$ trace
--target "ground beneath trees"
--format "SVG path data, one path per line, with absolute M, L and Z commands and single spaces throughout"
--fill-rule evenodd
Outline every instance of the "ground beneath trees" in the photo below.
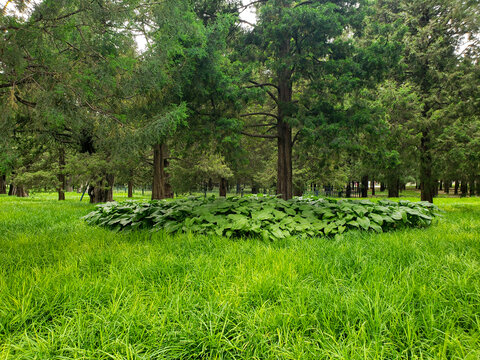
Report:
M 348 232 L 341 240 L 322 238 L 268 242 L 253 240 L 234 241 L 221 237 L 168 236 L 162 233 L 137 232 L 115 233 L 105 229 L 90 227 L 80 218 L 94 207 L 74 200 L 62 203 L 38 198 L 19 199 L 0 196 L 0 358 L 10 359 L 45 358 L 80 358 L 88 359 L 155 358 L 330 359 L 389 359 L 396 358 L 479 359 L 480 352 L 480 200 L 476 198 L 458 199 L 438 199 L 437 204 L 446 212 L 440 222 L 426 229 L 403 230 L 385 234 Z

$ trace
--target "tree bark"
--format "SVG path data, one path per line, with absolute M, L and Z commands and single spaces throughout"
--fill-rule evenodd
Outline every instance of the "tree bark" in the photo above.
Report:
M 476 176 L 476 195 L 479 196 L 480 196 L 480 176 Z
M 383 182 L 381 182 L 380 185 L 380 190 L 381 192 L 385 191 L 386 187 L 385 183 Z
M 433 175 L 432 170 L 431 142 L 431 136 L 429 130 L 423 130 L 422 135 L 420 149 L 420 170 L 421 192 L 421 201 L 427 201 L 433 204 L 433 200 L 435 189 L 435 182 L 431 175 Z
M 66 178 L 64 171 L 65 167 L 65 149 L 60 147 L 59 152 L 59 161 L 58 159 L 59 167 L 59 171 L 58 176 L 59 186 L 57 190 L 58 192 L 58 199 L 59 201 L 63 201 L 65 200 L 65 196 Z
M 107 174 L 104 180 L 100 181 L 102 182 L 96 186 L 89 186 L 88 190 L 88 194 L 90 198 L 90 203 L 96 203 L 113 202 L 113 193 L 114 181 L 115 179 L 113 174 Z
M 346 187 L 346 198 L 351 198 L 352 189 L 351 184 L 350 182 L 349 182 Z
M 366 175 L 362 177 L 361 184 L 361 195 L 363 198 L 367 198 L 368 196 L 368 175 Z
M 6 183 L 6 176 L 7 175 L 3 174 L 1 175 L 0 176 L 0 194 L 7 194 Z
M 373 178 L 371 181 L 371 190 L 372 196 L 375 196 L 375 182 Z
M 468 194 L 468 182 L 463 179 L 460 186 L 461 194 L 462 197 L 466 197 Z
M 254 194 L 258 194 L 258 188 L 257 184 L 253 183 L 252 184 L 252 188 L 251 193 Z
M 449 180 L 445 180 L 444 183 L 444 190 L 445 194 L 449 194 L 450 189 L 451 185 L 451 182 Z
M 457 180 L 455 181 L 454 190 L 454 195 L 458 195 L 459 191 L 459 181 Z
M 289 123 L 286 122 L 286 118 L 291 115 L 290 111 L 292 100 L 292 71 L 287 65 L 283 65 L 277 72 L 278 80 L 278 100 L 277 123 L 277 148 L 278 152 L 277 167 L 277 194 L 286 200 L 291 199 L 293 195 L 292 160 L 292 149 L 293 145 L 292 138 L 292 129 Z M 280 58 L 286 58 L 290 51 L 290 37 L 284 38 L 279 54 Z
M 18 185 L 20 186 L 16 186 L 15 195 L 18 197 L 28 197 L 28 193 L 24 188 L 22 185 Z
M 128 198 L 132 198 L 133 196 L 133 181 L 131 180 L 129 181 L 128 182 Z
M 166 169 L 168 166 L 168 149 L 166 144 L 158 144 L 154 146 L 154 169 L 152 191 L 152 200 L 156 200 L 168 198 L 173 198 L 173 192 L 171 187 L 168 181 L 168 174 L 166 173 Z
M 399 197 L 400 181 L 398 177 L 394 177 L 392 178 L 387 180 L 388 197 Z
M 472 175 L 470 179 L 469 190 L 469 192 L 470 196 L 474 196 L 475 194 L 475 175 Z
M 221 178 L 220 182 L 219 191 L 219 196 L 222 197 L 226 197 L 227 193 L 227 180 L 225 178 Z

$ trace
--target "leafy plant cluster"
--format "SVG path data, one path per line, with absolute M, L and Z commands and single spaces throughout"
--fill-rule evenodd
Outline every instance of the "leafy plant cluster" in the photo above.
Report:
M 195 198 L 179 199 L 172 201 L 135 202 L 129 201 L 119 203 L 113 202 L 96 206 L 95 210 L 84 217 L 88 224 L 104 226 L 114 230 L 163 229 L 168 233 L 187 232 L 236 238 L 245 237 L 254 237 L 273 240 L 300 235 L 311 237 L 318 236 L 333 236 L 351 230 L 372 230 L 378 232 L 383 232 L 404 227 L 422 227 L 430 225 L 436 214 L 438 208 L 431 203 L 419 202 L 381 200 L 377 203 L 366 200 L 356 201 L 324 199 L 296 199 L 287 201 L 273 197 L 261 197 L 217 199 L 212 197 L 207 199 Z

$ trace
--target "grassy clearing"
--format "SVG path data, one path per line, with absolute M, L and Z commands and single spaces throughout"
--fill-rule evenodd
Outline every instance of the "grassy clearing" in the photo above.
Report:
M 446 212 L 443 219 L 428 229 L 405 230 L 386 234 L 347 233 L 342 241 L 328 239 L 285 240 L 272 243 L 255 240 L 234 241 L 219 237 L 197 237 L 190 235 L 167 236 L 162 233 L 117 233 L 88 226 L 79 218 L 93 209 L 91 205 L 72 200 L 60 204 L 40 194 L 32 199 L 14 199 L 0 196 L 0 359 L 197 359 L 202 358 L 277 359 L 479 359 L 480 353 L 480 199 L 438 199 L 437 204 Z

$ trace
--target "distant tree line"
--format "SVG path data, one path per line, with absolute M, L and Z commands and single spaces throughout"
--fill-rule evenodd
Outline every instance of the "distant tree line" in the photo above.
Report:
M 364 197 L 374 182 L 381 183 L 394 198 L 408 181 L 417 183 L 423 200 L 432 202 L 439 190 L 472 195 L 480 195 L 480 36 L 480 5 L 477 1 L 449 0 L 315 0 L 309 1 L 259 0 L 248 3 L 235 0 L 123 0 L 45 0 L 38 2 L 18 0 L 7 3 L 0 19 L 0 193 L 26 197 L 31 189 L 57 190 L 60 201 L 72 187 L 87 189 L 91 203 L 112 201 L 114 184 L 126 185 L 131 197 L 134 187 L 151 187 L 153 200 L 172 197 L 174 192 L 205 191 L 218 187 L 221 197 L 231 188 L 240 194 L 247 185 L 252 193 L 269 191 L 287 199 L 308 191 L 350 196 L 354 190 Z M 248 9 L 256 10 L 256 22 L 245 20 L 241 14 Z M 146 46 L 139 49 L 138 39 Z

